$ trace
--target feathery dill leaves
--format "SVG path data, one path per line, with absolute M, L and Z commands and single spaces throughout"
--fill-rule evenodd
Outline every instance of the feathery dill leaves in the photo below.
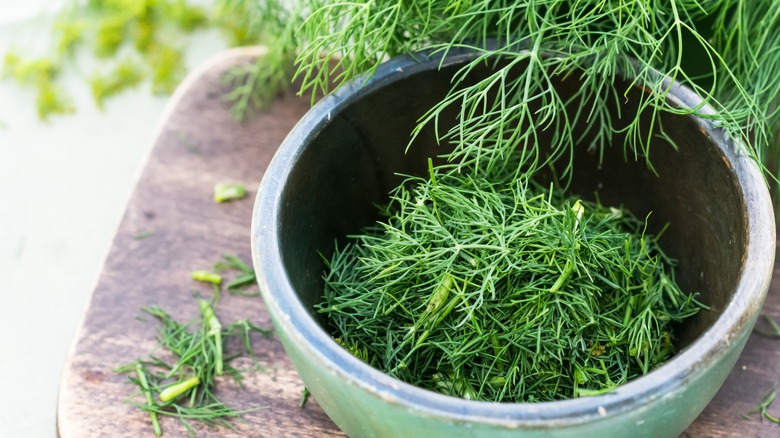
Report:
M 213 198 L 216 203 L 221 203 L 229 201 L 244 199 L 248 196 L 248 192 L 245 186 L 241 184 L 231 184 L 217 183 L 214 187 L 214 191 Z
M 194 431 L 189 421 L 198 421 L 212 427 L 234 427 L 230 420 L 243 414 L 265 408 L 260 407 L 244 410 L 235 410 L 224 404 L 215 394 L 215 387 L 219 376 L 223 374 L 230 376 L 240 385 L 242 377 L 241 371 L 230 365 L 230 361 L 242 355 L 249 355 L 254 361 L 254 351 L 251 344 L 250 333 L 259 333 L 267 338 L 272 330 L 256 326 L 247 320 L 237 321 L 227 326 L 221 324 L 214 310 L 213 303 L 200 299 L 200 323 L 194 321 L 183 323 L 174 319 L 161 307 L 154 305 L 141 309 L 162 323 L 158 333 L 158 341 L 175 359 L 173 363 L 152 355 L 114 369 L 119 373 L 128 373 L 130 381 L 139 387 L 139 392 L 126 400 L 149 414 L 157 437 L 163 434 L 158 419 L 161 415 L 179 418 L 190 433 Z M 243 351 L 224 355 L 223 350 L 232 338 L 238 339 Z M 143 402 L 134 401 L 141 393 L 145 397 Z
M 133 240 L 143 240 L 151 237 L 155 235 L 155 231 L 153 230 L 142 230 L 137 233 L 133 236 Z
M 241 120 L 258 108 L 261 108 L 275 97 L 279 91 L 288 88 L 293 74 L 295 56 L 302 43 L 298 38 L 300 26 L 305 15 L 303 10 L 305 2 L 287 2 L 283 0 L 222 0 L 221 5 L 233 18 L 232 24 L 229 28 L 250 33 L 252 42 L 262 41 L 268 50 L 254 62 L 231 68 L 223 78 L 223 83 L 231 89 L 224 98 L 232 104 L 231 111 L 234 118 Z M 237 42 L 244 43 L 245 34 L 234 35 Z
M 286 16 L 287 25 L 273 24 L 282 37 L 268 42 L 275 61 L 295 54 L 295 75 L 302 83 L 301 92 L 325 93 L 357 77 L 367 78 L 389 57 L 423 51 L 443 55 L 466 47 L 483 54 L 460 68 L 449 96 L 434 105 L 419 126 L 435 123 L 448 107 L 460 109 L 455 129 L 439 133 L 440 142 L 454 142 L 462 150 L 449 159 L 467 164 L 477 156 L 488 157 L 489 165 L 500 166 L 518 145 L 526 152 L 526 164 L 531 168 L 543 168 L 549 160 L 567 160 L 571 149 L 580 145 L 576 124 L 589 126 L 595 149 L 610 147 L 614 135 L 622 132 L 628 156 L 647 158 L 653 132 L 663 112 L 703 115 L 725 129 L 731 137 L 744 140 L 748 153 L 773 171 L 780 165 L 780 148 L 769 147 L 780 128 L 780 84 L 774 79 L 780 75 L 780 57 L 775 49 L 780 41 L 780 3 L 748 0 L 675 0 L 664 2 L 637 0 L 606 2 L 599 0 L 543 0 L 517 1 L 435 0 L 425 2 L 312 0 L 290 3 L 280 9 L 278 0 L 264 0 L 248 13 L 260 27 Z M 234 90 L 235 115 L 244 116 L 250 99 L 262 101 L 273 93 L 271 77 L 284 77 L 287 64 L 258 60 L 263 65 Z M 610 102 L 622 102 L 631 85 L 650 91 L 641 97 L 640 111 L 623 119 L 618 127 L 609 115 Z M 673 81 L 687 85 L 717 112 L 702 114 L 701 107 L 681 107 L 666 100 Z M 472 83 L 467 72 L 500 58 L 502 62 L 494 74 Z M 572 75 L 584 82 L 572 98 L 565 98 L 556 86 L 561 79 Z M 555 131 L 549 159 L 538 156 L 540 130 Z M 227 0 L 227 4 L 246 4 L 239 0 Z M 523 74 L 510 74 L 513 69 L 523 69 Z
M 181 50 L 171 46 L 162 44 L 158 44 L 156 48 L 147 56 L 147 62 L 151 72 L 150 76 L 153 94 L 158 95 L 169 95 L 175 90 L 183 78 L 186 71 L 183 54 Z
M 773 404 L 777 396 L 776 383 L 768 390 L 756 407 L 749 412 L 743 415 L 743 419 L 751 419 L 752 415 L 759 414 L 760 418 L 766 419 L 775 423 L 780 424 L 780 417 L 774 415 L 769 412 L 769 409 Z
M 393 192 L 386 210 L 387 219 L 366 229 L 332 254 L 325 277 L 324 300 L 317 309 L 327 317 L 337 342 L 366 363 L 408 383 L 462 398 L 512 402 L 546 401 L 602 393 L 652 370 L 674 353 L 672 325 L 698 312 L 703 306 L 675 285 L 673 263 L 658 246 L 658 236 L 646 233 L 646 223 L 626 211 L 568 197 L 554 187 L 547 190 L 512 171 L 490 172 L 461 172 L 431 167 L 429 178 L 410 177 Z
M 227 33 L 244 35 L 243 44 L 258 44 L 257 32 L 247 27 L 249 23 L 244 17 L 246 11 L 235 8 L 220 8 L 208 10 L 185 0 L 90 0 L 86 2 L 72 2 L 62 10 L 52 28 L 53 44 L 47 56 L 37 59 L 23 59 L 15 52 L 6 53 L 6 66 L 10 60 L 14 64 L 13 73 L 3 76 L 16 80 L 21 86 L 34 87 L 38 90 L 38 111 L 41 119 L 46 120 L 52 115 L 72 113 L 76 110 L 58 82 L 57 73 L 75 62 L 78 51 L 87 51 L 100 61 L 99 71 L 112 71 L 108 74 L 95 73 L 87 78 L 97 105 L 101 110 L 105 100 L 147 80 L 151 83 L 152 94 L 159 95 L 171 94 L 187 72 L 183 50 L 188 35 L 200 29 L 215 28 Z M 131 57 L 124 56 L 125 52 L 134 53 Z M 165 41 L 177 41 L 175 46 Z M 47 72 L 41 71 L 42 67 L 50 68 Z
M 229 294 L 248 297 L 256 297 L 260 295 L 258 289 L 250 290 L 251 287 L 257 285 L 255 270 L 240 258 L 236 256 L 229 255 L 225 255 L 222 260 L 214 265 L 214 270 L 219 272 L 234 271 L 239 273 L 226 283 L 226 289 Z
M 5 53 L 2 78 L 11 78 L 21 85 L 35 88 L 37 93 L 36 100 L 36 107 L 39 118 L 44 121 L 48 120 L 51 115 L 60 114 L 68 114 L 74 112 L 75 108 L 69 95 L 65 93 L 55 81 L 59 73 L 59 68 L 51 59 L 43 58 L 26 59 L 14 51 Z
M 102 110 L 106 99 L 118 94 L 129 88 L 134 88 L 138 86 L 144 78 L 144 73 L 137 62 L 132 59 L 125 59 L 115 66 L 112 71 L 106 74 L 95 74 L 89 80 L 91 91 L 97 107 Z

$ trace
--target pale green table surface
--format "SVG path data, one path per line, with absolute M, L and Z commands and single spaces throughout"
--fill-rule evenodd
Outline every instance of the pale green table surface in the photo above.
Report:
M 57 394 L 61 372 L 74 332 L 141 166 L 168 98 L 152 97 L 147 85 L 108 101 L 104 112 L 96 109 L 83 78 L 95 70 L 95 62 L 87 56 L 73 60 L 76 67 L 65 74 L 63 84 L 73 96 L 78 112 L 72 116 L 55 117 L 48 123 L 39 122 L 35 112 L 33 90 L 21 88 L 9 81 L 0 81 L 0 316 L 0 437 L 49 437 L 54 435 Z M 57 7 L 53 0 L 28 0 L 20 6 L 5 0 L 0 8 L 0 59 L 10 47 L 18 47 L 25 55 L 52 44 L 49 32 L 51 15 L 43 12 Z M 188 39 L 187 63 L 191 68 L 225 47 L 218 33 L 209 31 Z

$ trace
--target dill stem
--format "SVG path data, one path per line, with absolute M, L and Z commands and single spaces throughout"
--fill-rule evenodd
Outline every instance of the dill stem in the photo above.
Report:
M 150 409 L 154 407 L 154 402 L 148 382 L 145 373 L 144 373 L 142 364 L 137 363 L 135 367 L 136 373 L 141 384 L 145 397 L 147 401 L 147 404 Z M 153 411 L 150 411 L 150 415 L 155 435 L 159 437 L 163 434 L 158 420 L 157 413 Z
M 227 286 L 228 291 L 232 291 L 234 289 L 240 288 L 247 285 L 253 284 L 256 280 L 256 276 L 253 272 L 248 274 L 245 274 L 238 277 L 228 283 Z
M 563 271 L 554 284 L 550 287 L 550 292 L 556 292 L 562 287 L 566 280 L 571 274 L 573 270 L 574 266 L 571 260 L 567 260 L 565 265 Z
M 218 274 L 212 272 L 201 270 L 196 270 L 192 272 L 192 278 L 197 281 L 205 282 L 217 285 L 221 284 L 222 280 L 222 276 Z
M 164 389 L 159 395 L 160 401 L 167 402 L 173 400 L 192 388 L 200 384 L 200 379 L 196 376 L 186 380 L 169 386 Z
M 226 202 L 228 201 L 242 199 L 247 197 L 247 190 L 244 186 L 240 185 L 220 184 L 216 184 L 214 188 L 214 201 L 218 203 Z
M 216 347 L 215 361 L 216 375 L 222 375 L 223 371 L 222 337 L 221 337 L 222 325 L 216 316 L 212 306 L 205 300 L 200 300 L 200 306 L 204 323 L 209 329 L 207 334 L 215 337 L 215 349 Z
M 310 392 L 308 388 L 309 387 L 304 387 L 303 392 L 302 390 L 301 400 L 299 406 L 302 410 L 304 408 L 310 396 Z

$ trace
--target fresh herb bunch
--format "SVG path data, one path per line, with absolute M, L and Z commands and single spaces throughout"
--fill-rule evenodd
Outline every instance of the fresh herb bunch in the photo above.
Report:
M 174 319 L 162 308 L 155 305 L 141 309 L 161 322 L 158 337 L 159 343 L 176 358 L 172 363 L 153 355 L 117 368 L 114 372 L 130 374 L 130 381 L 138 387 L 138 392 L 129 398 L 128 402 L 149 413 L 155 433 L 159 437 L 162 433 L 158 416 L 178 417 L 190 435 L 195 435 L 190 421 L 199 421 L 209 426 L 235 428 L 230 420 L 248 412 L 256 411 L 262 407 L 239 411 L 226 406 L 215 394 L 214 390 L 218 376 L 225 374 L 230 376 L 241 385 L 242 372 L 229 364 L 231 360 L 243 354 L 255 358 L 250 335 L 256 332 L 268 337 L 273 331 L 254 325 L 249 320 L 239 320 L 224 328 L 215 313 L 212 303 L 200 299 L 200 323 L 183 323 Z M 232 338 L 238 338 L 244 350 L 239 354 L 224 356 L 223 349 Z M 145 402 L 134 401 L 141 394 Z
M 225 98 L 232 104 L 231 112 L 237 120 L 244 119 L 248 113 L 266 104 L 282 90 L 288 87 L 294 70 L 293 65 L 299 45 L 298 32 L 302 17 L 301 4 L 283 0 L 221 0 L 223 7 L 243 19 L 242 25 L 235 27 L 249 29 L 254 33 L 256 41 L 262 41 L 267 49 L 257 62 L 235 67 L 228 71 L 223 80 L 230 90 Z
M 354 237 L 328 261 L 324 299 L 317 309 L 327 317 L 336 340 L 361 360 L 399 379 L 421 387 L 464 398 L 508 402 L 538 402 L 602 393 L 648 372 L 674 353 L 672 326 L 702 309 L 692 294 L 683 293 L 674 281 L 673 263 L 658 246 L 658 235 L 646 234 L 646 224 L 625 210 L 567 197 L 557 188 L 546 189 L 511 171 L 461 173 L 446 167 L 435 169 L 431 166 L 429 178 L 410 177 L 394 191 L 386 209 L 387 219 Z
M 171 94 L 184 77 L 186 70 L 183 50 L 186 36 L 196 31 L 215 28 L 224 32 L 230 46 L 257 44 L 262 33 L 252 26 L 253 20 L 248 6 L 235 4 L 228 7 L 223 1 L 216 1 L 214 8 L 206 9 L 186 0 L 89 0 L 85 2 L 74 1 L 59 14 L 52 28 L 52 32 L 55 42 L 48 56 L 28 59 L 20 55 L 18 50 L 6 53 L 3 76 L 14 79 L 21 85 L 37 88 L 38 96 L 37 108 L 40 119 L 47 120 L 51 115 L 73 113 L 75 109 L 67 92 L 57 83 L 60 72 L 68 68 L 79 51 L 89 51 L 104 64 L 87 79 L 97 106 L 102 109 L 105 100 L 149 80 L 154 95 Z
M 745 140 L 746 150 L 764 165 L 775 167 L 780 148 L 771 147 L 775 133 L 780 132 L 779 102 L 780 90 L 780 58 L 776 49 L 780 41 L 780 3 L 767 0 L 637 0 L 615 1 L 593 0 L 434 0 L 416 3 L 384 0 L 331 1 L 327 0 L 302 0 L 288 3 L 297 32 L 277 42 L 288 45 L 270 49 L 279 53 L 297 53 L 297 76 L 302 82 L 302 90 L 329 92 L 332 88 L 364 74 L 370 76 L 381 62 L 393 56 L 425 50 L 443 54 L 465 47 L 478 51 L 485 56 L 463 66 L 453 82 L 453 92 L 431 109 L 421 124 L 436 123 L 446 107 L 460 108 L 458 121 L 453 129 L 439 134 L 440 141 L 453 141 L 462 152 L 450 158 L 466 163 L 477 155 L 490 156 L 493 164 L 501 165 L 516 147 L 528 151 L 528 166 L 539 168 L 547 163 L 532 153 L 539 148 L 538 132 L 547 129 L 556 132 L 551 148 L 559 159 L 566 159 L 574 146 L 608 148 L 617 132 L 624 133 L 627 155 L 644 160 L 661 118 L 650 117 L 652 126 L 642 126 L 641 113 L 667 112 L 702 115 L 725 129 L 732 137 Z M 606 102 L 625 100 L 628 86 L 617 86 L 624 79 L 651 92 L 644 94 L 640 113 L 614 126 Z M 717 112 L 704 114 L 701 107 L 678 108 L 665 101 L 672 80 L 687 85 Z M 470 85 L 462 82 L 471 69 L 500 57 L 504 63 L 491 75 Z M 556 78 L 573 75 L 582 79 L 583 85 L 571 100 L 564 99 L 555 87 Z M 574 126 L 578 120 L 587 121 L 594 133 L 594 144 L 581 145 Z M 268 94 L 261 80 L 254 86 L 235 91 L 239 94 Z M 572 100 L 584 102 L 574 118 L 566 110 Z M 526 71 L 517 77 L 507 73 L 520 64 Z M 260 19 L 268 20 L 269 10 L 259 7 Z M 274 0 L 256 0 L 257 4 L 275 4 Z

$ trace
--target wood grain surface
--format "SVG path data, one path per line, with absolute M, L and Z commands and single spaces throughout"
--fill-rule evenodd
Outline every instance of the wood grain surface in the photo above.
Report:
M 249 61 L 259 53 L 250 50 L 226 52 L 195 73 L 181 86 L 161 124 L 146 165 L 132 195 L 84 315 L 63 372 L 58 405 L 58 434 L 64 438 L 95 437 L 154 436 L 148 415 L 123 401 L 135 391 L 126 376 L 111 371 L 155 349 L 155 321 L 139 322 L 140 307 L 158 303 L 176 318 L 184 321 L 199 313 L 193 290 L 207 296 L 211 289 L 190 279 L 193 269 L 208 269 L 225 254 L 234 254 L 251 261 L 249 231 L 255 191 L 277 146 L 309 107 L 309 99 L 296 97 L 293 93 L 281 94 L 271 107 L 253 115 L 243 124 L 231 119 L 220 76 L 230 66 Z M 254 338 L 257 357 L 266 370 L 247 372 L 243 390 L 228 378 L 219 381 L 218 395 L 230 406 L 239 410 L 262 406 L 267 408 L 244 415 L 234 430 L 209 428 L 194 423 L 198 436 L 326 437 L 343 435 L 312 399 L 303 409 L 299 408 L 303 386 L 277 339 Z M 764 393 L 780 380 L 780 341 L 753 335 L 726 383 L 709 406 L 682 437 L 780 437 L 780 425 L 758 419 L 745 420 L 741 416 L 756 406 Z M 257 325 L 272 327 L 261 299 L 223 295 L 218 312 L 224 324 L 247 317 Z M 215 183 L 240 183 L 251 189 L 249 198 L 221 205 L 213 202 L 212 193 Z M 780 270 L 776 269 L 764 313 L 780 319 Z M 187 436 L 184 427 L 175 419 L 163 418 L 161 422 L 165 437 Z M 249 360 L 239 359 L 233 365 L 249 369 L 253 366 Z M 780 400 L 771 411 L 780 416 Z M 135 239 L 141 233 L 151 234 L 144 239 Z

